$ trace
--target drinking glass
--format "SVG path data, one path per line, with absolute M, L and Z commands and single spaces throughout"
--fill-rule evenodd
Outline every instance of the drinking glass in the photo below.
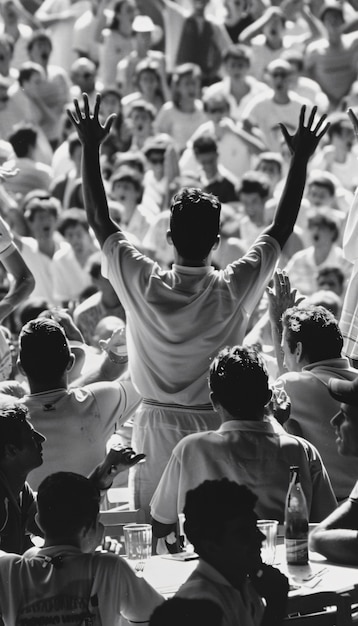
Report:
M 261 552 L 261 556 L 263 563 L 270 565 L 274 564 L 276 551 L 278 520 L 272 520 L 262 519 L 257 521 L 257 526 L 260 531 L 265 535 L 266 539 L 262 543 Z
M 141 524 L 133 523 L 125 525 L 123 529 L 124 533 L 125 547 L 128 559 L 137 560 L 142 560 L 147 559 L 151 556 L 152 550 L 152 528 L 150 524 Z

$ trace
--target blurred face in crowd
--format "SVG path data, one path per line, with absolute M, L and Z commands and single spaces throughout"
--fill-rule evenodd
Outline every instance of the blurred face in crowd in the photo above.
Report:
M 29 95 L 31 97 L 32 94 L 37 95 L 40 88 L 43 83 L 44 79 L 43 75 L 39 72 L 33 72 L 29 79 L 23 83 L 22 88 L 25 94 Z
M 56 218 L 51 212 L 42 210 L 37 210 L 34 214 L 32 219 L 29 223 L 32 235 L 36 239 L 51 240 L 53 237 L 57 222 Z
M 177 89 L 178 93 L 181 98 L 190 99 L 194 99 L 197 97 L 199 90 L 199 79 L 194 76 L 190 74 L 186 74 L 181 77 L 180 78 L 177 84 Z
M 327 290 L 331 291 L 335 293 L 339 296 L 341 296 L 343 292 L 343 285 L 335 272 L 327 272 L 327 274 L 317 277 L 317 286 L 318 290 Z
M 327 206 L 331 205 L 333 199 L 332 195 L 327 187 L 313 183 L 308 185 L 307 198 L 312 206 L 316 207 Z
M 248 72 L 250 66 L 248 61 L 244 58 L 239 58 L 229 57 L 225 63 L 225 67 L 226 71 L 230 78 L 238 80 L 244 77 Z
M 135 135 L 145 136 L 146 137 L 150 135 L 152 131 L 152 118 L 150 114 L 146 111 L 138 109 L 134 109 L 130 116 L 133 131 Z
M 327 225 L 323 223 L 315 222 L 309 222 L 309 231 L 312 242 L 315 247 L 328 247 L 332 245 L 333 241 L 333 232 L 331 228 Z
M 150 99 L 154 96 L 156 91 L 158 87 L 158 79 L 154 71 L 148 70 L 142 70 L 138 78 L 138 82 L 139 88 L 141 92 L 146 98 Z
M 88 232 L 81 224 L 76 224 L 78 225 L 68 226 L 64 234 L 64 237 L 72 247 L 77 257 L 81 257 L 87 252 L 91 253 L 93 248 L 92 241 L 90 236 Z
M 124 180 L 119 180 L 114 183 L 112 189 L 112 195 L 113 199 L 114 199 L 122 204 L 127 208 L 135 208 L 138 203 L 138 192 L 135 186 L 132 182 Z
M 47 66 L 52 49 L 50 42 L 45 38 L 43 39 L 39 39 L 34 42 L 29 52 L 29 56 L 31 60 L 35 62 L 40 64 L 41 66 L 46 67 Z
M 336 442 L 339 454 L 347 456 L 358 456 L 358 412 L 357 407 L 342 403 L 339 412 L 331 419 L 331 424 L 335 431 L 336 437 Z
M 196 159 L 209 179 L 215 176 L 217 172 L 218 155 L 216 151 L 211 151 L 213 152 L 209 152 L 201 154 L 195 154 Z
M 243 205 L 245 210 L 246 215 L 252 220 L 262 216 L 264 209 L 264 201 L 260 194 L 256 192 L 250 193 L 240 192 L 240 201 Z

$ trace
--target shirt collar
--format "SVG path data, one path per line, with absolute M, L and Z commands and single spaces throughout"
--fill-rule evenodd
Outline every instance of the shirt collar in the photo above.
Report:
M 315 368 L 320 367 L 327 367 L 330 369 L 334 368 L 337 369 L 343 369 L 345 370 L 350 368 L 349 360 L 345 357 L 340 357 L 333 359 L 328 359 L 312 363 L 307 365 L 302 368 L 302 371 L 309 371 Z
M 226 432 L 235 430 L 240 431 L 265 432 L 272 434 L 280 434 L 285 432 L 281 425 L 273 418 L 265 418 L 259 421 L 249 420 L 231 420 L 223 422 L 219 428 L 217 432 Z

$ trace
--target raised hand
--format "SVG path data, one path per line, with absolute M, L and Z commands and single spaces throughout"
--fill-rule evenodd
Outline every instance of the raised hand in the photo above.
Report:
M 84 107 L 82 112 L 78 100 L 74 98 L 74 104 L 76 115 L 69 109 L 67 109 L 67 114 L 71 122 L 75 128 L 82 144 L 90 147 L 97 148 L 105 139 L 109 134 L 112 125 L 116 117 L 115 113 L 109 116 L 103 125 L 99 122 L 99 113 L 101 98 L 100 94 L 97 94 L 93 114 L 91 114 L 89 104 L 87 93 L 83 93 L 83 99 Z
M 279 324 L 282 316 L 286 309 L 297 305 L 304 300 L 303 296 L 298 295 L 297 289 L 291 289 L 290 281 L 287 273 L 278 268 L 273 277 L 274 284 L 274 288 L 268 287 L 266 289 L 269 305 L 269 312 L 270 318 L 274 323 Z
M 356 137 L 358 137 L 358 119 L 352 108 L 349 108 L 347 111 L 348 116 L 352 124 Z
M 306 107 L 304 104 L 301 109 L 297 131 L 291 136 L 283 122 L 279 124 L 282 133 L 286 143 L 292 155 L 301 156 L 307 159 L 312 156 L 319 142 L 327 131 L 330 125 L 329 122 L 325 123 L 327 116 L 325 113 L 314 126 L 314 119 L 317 112 L 317 106 L 313 107 L 308 119 L 307 125 L 305 127 L 305 121 Z

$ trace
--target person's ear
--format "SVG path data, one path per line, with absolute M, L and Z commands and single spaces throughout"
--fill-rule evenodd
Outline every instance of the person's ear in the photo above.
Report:
M 10 460 L 15 458 L 19 450 L 18 446 L 12 443 L 7 443 L 4 447 L 4 456 L 3 454 L 4 459 L 6 459 Z
M 171 231 L 168 229 L 166 233 L 166 239 L 169 245 L 174 245 L 172 239 Z
M 296 347 L 295 351 L 296 361 L 298 363 L 300 363 L 302 359 L 303 355 L 303 351 L 302 342 L 298 341 Z
M 69 361 L 67 367 L 66 366 L 66 371 L 70 372 L 75 363 L 75 356 L 71 351 Z
M 218 234 L 215 241 L 214 245 L 212 246 L 212 250 L 213 250 L 217 249 L 220 243 L 220 235 Z
M 219 403 L 218 402 L 214 393 L 214 392 L 211 391 L 209 394 L 210 400 L 214 410 L 215 411 L 217 412 Z
M 17 361 L 17 367 L 19 371 L 22 375 L 26 377 L 26 373 L 23 368 L 20 358 L 18 358 Z
M 37 525 L 41 530 L 43 533 L 44 531 L 44 529 L 41 523 L 39 514 L 38 511 L 35 515 L 35 521 Z

